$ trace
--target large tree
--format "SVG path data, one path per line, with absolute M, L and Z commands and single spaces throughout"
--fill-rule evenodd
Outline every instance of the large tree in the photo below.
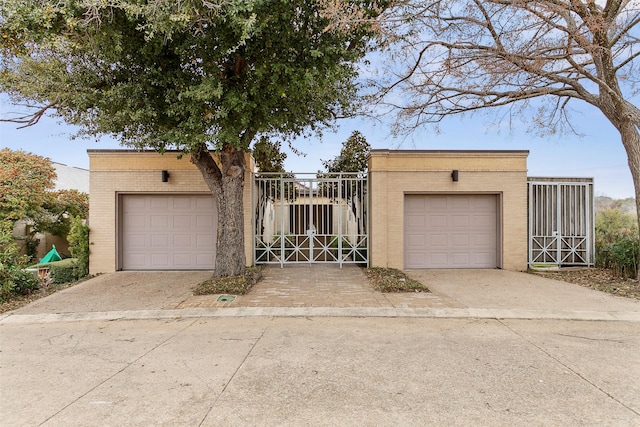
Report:
M 107 2 L 84 0 L 14 0 L 0 5 L 1 44 L 0 87 L 16 103 L 28 103 L 35 107 L 31 114 L 10 119 L 29 125 L 34 124 L 48 111 L 92 135 L 111 134 L 128 146 L 158 150 L 177 149 L 191 157 L 217 201 L 219 219 L 215 276 L 239 276 L 245 269 L 242 197 L 245 163 L 244 154 L 258 135 L 276 133 L 286 136 L 296 136 L 329 124 L 334 118 L 350 114 L 356 94 L 354 65 L 366 52 L 371 33 L 369 26 L 358 26 L 349 31 L 339 31 L 329 26 L 318 0 L 190 0 L 179 2 L 168 0 L 114 0 Z M 379 12 L 363 0 L 352 0 L 371 19 Z
M 21 151 L 14 151 L 6 148 L 0 150 L 0 222 L 5 229 L 10 231 L 18 220 L 33 219 L 46 214 L 44 206 L 50 200 L 56 174 L 50 160 L 34 154 Z
M 348 139 L 344 141 L 339 155 L 333 159 L 329 160 L 322 160 L 322 164 L 329 173 L 346 172 L 363 172 L 367 170 L 368 166 L 368 158 L 371 148 L 365 137 L 358 131 L 353 131 Z
M 576 102 L 586 103 L 598 109 L 619 132 L 634 182 L 637 208 L 640 212 L 640 111 L 634 103 L 637 94 L 639 42 L 640 2 L 633 0 L 400 0 L 387 17 L 386 28 L 393 34 L 389 51 L 395 58 L 388 70 L 387 81 L 378 81 L 382 90 L 383 102 L 398 113 L 397 131 L 410 131 L 422 125 L 437 123 L 446 117 L 492 108 L 501 113 L 496 116 L 499 120 L 519 114 L 542 134 L 580 129 L 580 122 L 571 113 L 571 106 Z

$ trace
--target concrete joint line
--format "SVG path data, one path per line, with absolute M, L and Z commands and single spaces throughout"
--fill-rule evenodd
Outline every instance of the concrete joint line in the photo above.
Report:
M 499 319 L 496 320 L 507 329 L 538 350 L 554 361 L 597 390 L 601 393 L 607 396 L 607 397 L 638 416 L 640 416 L 640 412 L 629 406 L 590 380 L 555 356 L 520 333 Z
M 139 356 L 114 373 L 98 383 L 77 397 L 40 423 L 39 427 L 45 424 L 69 407 L 101 386 L 117 376 L 141 359 L 158 348 L 182 333 L 199 320 L 195 319 L 184 327 Z
M 258 338 L 253 344 L 243 359 L 224 386 L 222 390 L 216 398 L 213 403 L 209 408 L 204 416 L 198 425 L 198 426 L 202 426 L 202 425 L 208 417 L 211 412 L 216 405 L 219 400 L 225 392 L 227 388 L 240 370 L 245 364 L 247 360 L 254 350 L 256 346 L 261 340 L 264 336 L 269 327 L 268 326 L 263 329 L 261 334 Z

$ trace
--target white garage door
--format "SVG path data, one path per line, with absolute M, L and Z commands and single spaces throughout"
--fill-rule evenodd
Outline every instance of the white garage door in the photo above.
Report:
M 404 208 L 405 216 L 404 240 L 405 244 L 405 268 L 497 268 L 497 196 L 493 195 L 406 195 Z
M 214 199 L 211 195 L 123 195 L 121 201 L 122 205 L 121 216 L 121 249 L 122 270 L 181 270 L 214 269 L 216 245 L 217 211 Z

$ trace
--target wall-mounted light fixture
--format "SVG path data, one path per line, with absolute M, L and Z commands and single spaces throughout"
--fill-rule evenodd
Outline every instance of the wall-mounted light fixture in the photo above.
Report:
M 451 178 L 453 182 L 458 182 L 459 178 L 459 171 L 457 170 L 453 170 L 451 174 Z
M 162 170 L 161 172 L 162 182 L 168 182 L 170 174 L 169 173 L 167 170 Z

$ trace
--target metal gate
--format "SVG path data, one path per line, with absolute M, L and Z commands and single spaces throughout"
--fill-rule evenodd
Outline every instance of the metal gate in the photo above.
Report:
M 315 263 L 336 263 L 341 265 L 345 263 L 368 264 L 368 232 L 367 173 L 295 174 L 262 173 L 254 178 L 254 260 L 256 264 Z
M 528 178 L 529 228 L 529 266 L 539 265 L 576 266 L 594 266 L 594 259 L 595 249 L 593 180 L 588 178 Z

